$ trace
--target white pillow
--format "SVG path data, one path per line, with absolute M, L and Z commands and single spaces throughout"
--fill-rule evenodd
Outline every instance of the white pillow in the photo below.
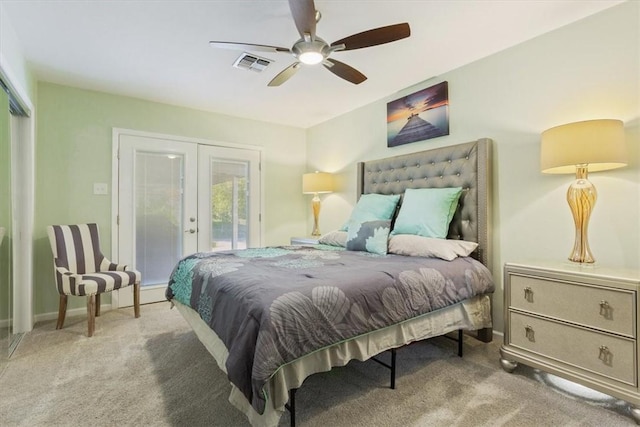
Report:
M 388 253 L 400 255 L 428 257 L 434 258 L 439 258 L 450 261 L 460 256 L 468 256 L 477 248 L 478 243 L 469 241 L 444 239 L 424 237 L 415 235 L 406 235 L 400 234 L 398 235 L 392 235 L 389 240 L 389 248 Z
M 347 235 L 348 235 L 347 231 L 335 230 L 337 231 L 332 231 L 327 233 L 323 235 L 319 238 L 319 243 L 322 244 L 329 245 L 333 246 L 346 247 Z

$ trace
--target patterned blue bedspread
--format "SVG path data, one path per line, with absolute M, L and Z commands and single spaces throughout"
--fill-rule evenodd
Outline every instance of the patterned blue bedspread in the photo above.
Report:
M 390 255 L 375 255 L 365 252 L 345 251 L 335 247 L 319 245 L 312 247 L 289 246 L 194 254 L 180 261 L 172 273 L 166 293 L 167 300 L 175 299 L 197 311 L 224 343 L 229 352 L 226 364 L 229 379 L 247 398 L 258 413 L 263 413 L 267 397 L 262 387 L 280 366 L 316 350 L 459 302 L 474 296 L 494 292 L 494 283 L 489 270 L 475 259 L 465 257 L 446 262 L 439 259 Z

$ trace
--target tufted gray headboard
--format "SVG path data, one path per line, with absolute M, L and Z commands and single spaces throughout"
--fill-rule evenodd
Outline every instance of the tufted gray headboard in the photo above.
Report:
M 369 193 L 390 194 L 403 194 L 406 188 L 426 188 L 459 187 L 463 188 L 458 207 L 450 225 L 448 239 L 459 239 L 478 242 L 478 248 L 473 255 L 491 270 L 491 240 L 489 234 L 491 219 L 490 215 L 491 199 L 491 161 L 490 156 L 491 140 L 486 138 L 471 142 L 382 159 L 358 163 L 358 196 Z

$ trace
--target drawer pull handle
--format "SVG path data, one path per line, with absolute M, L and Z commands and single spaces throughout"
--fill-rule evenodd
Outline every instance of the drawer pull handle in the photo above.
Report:
M 534 342 L 535 340 L 535 332 L 534 330 L 530 325 L 526 325 L 524 329 L 525 329 L 525 337 L 530 341 Z
M 599 304 L 600 308 L 600 315 L 601 315 L 607 319 L 611 319 L 612 317 L 612 309 L 608 302 L 606 300 L 602 300 Z
M 613 355 L 612 354 L 608 347 L 602 344 L 599 348 L 599 354 L 598 358 L 603 361 L 606 365 L 611 365 Z
M 533 302 L 533 291 L 531 287 L 525 287 L 524 290 L 524 298 L 529 302 Z

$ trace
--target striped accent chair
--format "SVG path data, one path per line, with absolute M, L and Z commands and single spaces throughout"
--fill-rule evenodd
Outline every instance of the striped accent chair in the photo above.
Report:
M 133 269 L 127 269 L 126 265 L 114 264 L 105 257 L 100 250 L 98 228 L 96 223 L 75 225 L 54 225 L 46 227 L 54 259 L 54 270 L 58 291 L 60 295 L 58 319 L 56 329 L 61 329 L 64 323 L 67 305 L 68 295 L 87 296 L 88 336 L 92 337 L 95 329 L 95 317 L 100 316 L 100 294 L 133 285 L 134 287 L 134 311 L 136 319 L 141 315 L 139 306 L 141 274 Z

